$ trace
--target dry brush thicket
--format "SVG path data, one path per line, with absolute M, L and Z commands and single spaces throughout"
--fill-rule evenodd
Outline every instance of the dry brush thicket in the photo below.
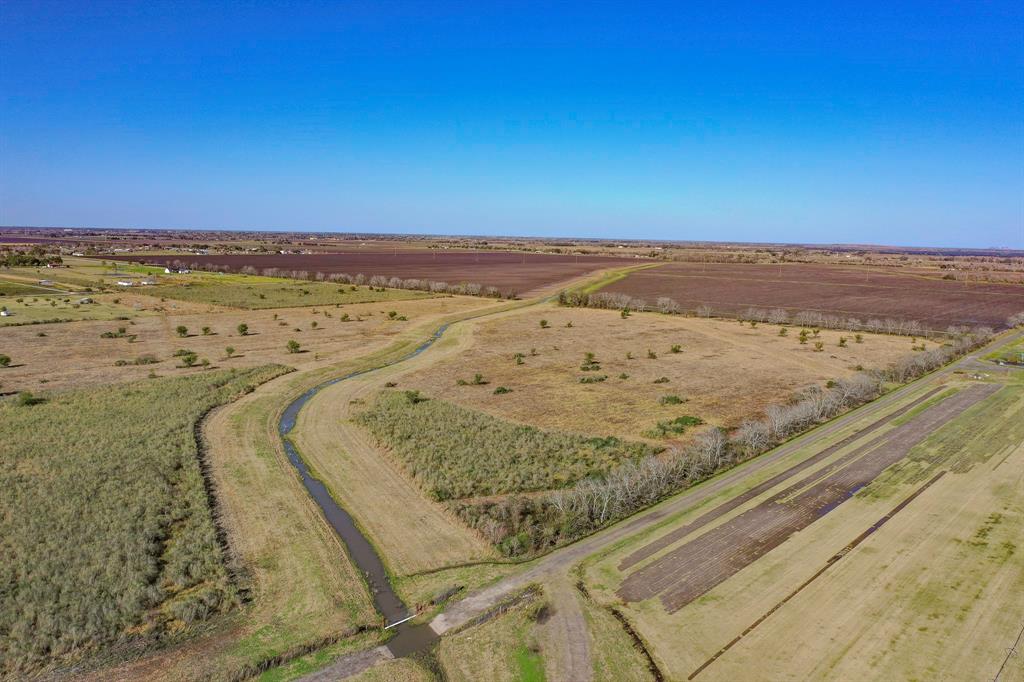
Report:
M 570 487 L 541 496 L 511 496 L 495 500 L 454 502 L 454 511 L 509 556 L 536 554 L 582 537 L 738 463 L 758 455 L 801 432 L 880 396 L 886 382 L 902 383 L 921 376 L 984 344 L 992 335 L 989 329 L 962 332 L 946 344 L 928 351 L 917 352 L 885 369 L 861 372 L 852 377 L 832 381 L 827 388 L 812 387 L 795 396 L 789 404 L 768 407 L 762 419 L 749 419 L 731 432 L 718 428 L 707 429 L 686 447 L 628 460 L 606 474 L 589 477 Z
M 230 401 L 288 370 L 279 366 L 212 372 L 62 393 L 33 401 L 0 400 L 0 420 L 6 433 L 0 447 L 0 489 L 4 490 L 0 516 L 0 674 L 20 675 L 47 664 L 69 662 L 108 646 L 131 641 L 152 641 L 231 607 L 239 599 L 211 512 L 195 435 L 196 424 L 210 408 Z
M 551 489 L 567 485 L 591 475 L 609 472 L 625 460 L 641 458 L 655 451 L 648 445 L 611 438 L 597 438 L 574 434 L 542 430 L 497 419 L 489 415 L 434 399 L 426 399 L 415 391 L 383 392 L 372 408 L 358 415 L 356 420 L 394 453 L 403 466 L 434 499 L 441 500 Z

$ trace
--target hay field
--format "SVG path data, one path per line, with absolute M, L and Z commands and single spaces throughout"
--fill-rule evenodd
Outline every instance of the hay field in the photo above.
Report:
M 648 645 L 665 674 L 672 679 L 731 680 L 757 668 L 768 679 L 992 679 L 1020 629 L 1024 602 L 1024 557 L 1019 548 L 1024 511 L 1019 494 L 1024 481 L 1024 386 L 1011 379 L 1009 384 L 934 431 L 860 493 L 710 591 L 670 615 L 657 598 L 620 606 Z M 624 560 L 649 540 L 691 520 L 715 504 L 711 503 L 645 537 L 626 542 L 587 566 L 586 579 L 598 601 L 617 604 Z M 915 419 L 913 411 L 884 428 L 892 432 Z M 763 499 L 757 498 L 719 521 L 723 525 Z M 1019 679 L 1024 671 L 1012 658 L 1006 679 Z M 837 458 L 864 443 L 856 440 L 837 453 Z M 862 535 L 890 513 L 888 520 L 873 533 Z M 680 544 L 676 542 L 651 558 L 651 562 Z M 714 660 L 714 655 L 732 642 L 732 646 Z M 946 472 L 929 486 L 934 474 Z M 843 547 L 862 537 L 850 550 Z
M 470 297 L 453 297 L 350 305 L 341 307 L 311 307 L 253 311 L 194 305 L 188 303 L 158 306 L 144 296 L 121 296 L 119 302 L 139 315 L 128 320 L 90 321 L 0 328 L 0 352 L 11 357 L 11 366 L 0 370 L 1 391 L 58 389 L 89 386 L 146 378 L 152 371 L 161 377 L 190 374 L 200 370 L 185 367 L 173 354 L 180 349 L 189 349 L 218 368 L 239 368 L 277 362 L 301 369 L 320 367 L 381 348 L 397 335 L 425 322 L 452 313 L 493 305 L 492 301 Z M 298 341 L 303 352 L 289 353 L 286 346 L 289 340 Z M 159 360 L 154 364 L 131 364 L 147 354 Z M 121 338 L 101 338 L 102 333 L 118 333 L 119 328 L 126 330 Z M 237 325 L 248 324 L 248 335 L 240 336 Z M 187 327 L 187 337 L 178 336 L 177 326 Z M 391 311 L 407 320 L 388 319 Z M 227 346 L 235 349 L 231 358 L 226 355 Z M 203 327 L 209 327 L 210 334 L 204 334 Z
M 732 321 L 689 318 L 644 313 L 623 319 L 618 311 L 561 308 L 546 304 L 514 315 L 476 322 L 465 351 L 407 376 L 399 386 L 541 428 L 636 439 L 661 421 L 692 414 L 707 423 L 728 427 L 737 425 L 745 418 L 757 416 L 767 405 L 786 401 L 796 390 L 853 374 L 856 366 L 880 367 L 913 350 L 910 338 L 864 334 L 862 343 L 856 343 L 852 334 L 825 330 L 802 346 L 798 339 L 799 328 L 790 328 L 786 337 L 779 337 L 779 326 L 761 324 L 755 328 Z M 581 371 L 587 352 L 593 353 L 600 369 Z M 478 372 L 489 384 L 459 386 L 458 379 L 469 380 Z M 685 402 L 661 404 L 665 396 L 677 396 Z M 603 382 L 579 383 L 591 376 L 606 376 Z M 510 393 L 494 394 L 498 385 L 513 389 Z M 822 341 L 823 351 L 815 352 L 814 341 Z M 839 347 L 840 336 L 848 339 L 846 347 Z M 540 320 L 546 320 L 549 328 L 541 329 Z M 519 365 L 515 353 L 523 354 Z M 678 344 L 679 353 L 670 352 Z

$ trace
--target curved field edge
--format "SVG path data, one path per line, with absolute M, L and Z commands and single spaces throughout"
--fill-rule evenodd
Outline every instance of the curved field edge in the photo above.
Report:
M 241 370 L 209 371 L 182 377 L 149 380 L 88 390 L 76 390 L 0 402 L 0 418 L 6 426 L 0 482 L 6 492 L 0 530 L 8 558 L 0 566 L 4 608 L 0 612 L 2 673 L 28 674 L 50 666 L 77 663 L 107 649 L 134 650 L 186 636 L 211 618 L 231 611 L 244 601 L 245 589 L 230 562 L 212 512 L 196 428 L 211 408 L 230 402 L 290 370 L 278 364 Z

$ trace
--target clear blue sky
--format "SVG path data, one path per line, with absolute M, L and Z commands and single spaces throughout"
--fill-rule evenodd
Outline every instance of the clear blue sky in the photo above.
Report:
M 0 7 L 0 224 L 141 227 L 249 228 L 621 237 L 1024 247 L 1024 2 L 749 3 L 621 2 L 554 3 L 326 2 L 1 2 Z

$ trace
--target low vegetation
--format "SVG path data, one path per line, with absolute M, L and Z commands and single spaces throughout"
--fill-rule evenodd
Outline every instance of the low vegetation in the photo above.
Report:
M 652 446 L 610 438 L 593 438 L 575 434 L 547 431 L 503 421 L 482 413 L 437 400 L 427 399 L 415 391 L 382 393 L 372 408 L 357 417 L 358 421 L 370 430 L 381 443 L 390 448 L 406 469 L 435 499 L 441 500 L 558 488 L 592 475 L 606 473 L 623 462 L 653 454 Z
M 0 470 L 0 486 L 4 491 L 0 524 L 5 559 L 0 563 L 0 662 L 0 672 L 8 676 L 28 673 L 43 664 L 78 659 L 103 647 L 138 639 L 152 641 L 231 608 L 238 599 L 212 517 L 194 433 L 196 423 L 208 409 L 230 401 L 287 370 L 277 365 L 239 371 L 231 370 L 62 393 L 26 401 L 0 401 L 0 423 L 4 423 L 3 466 Z
M 237 275 L 198 275 L 194 281 L 140 288 L 138 292 L 154 296 L 198 303 L 207 303 L 238 308 L 257 309 L 321 305 L 333 305 L 410 299 L 429 297 L 430 293 L 406 290 L 368 287 L 344 286 L 323 282 L 298 282 L 281 279 L 270 279 Z
M 915 379 L 976 348 L 991 337 L 990 329 L 964 332 L 953 341 L 934 349 L 917 353 L 885 369 L 859 373 L 851 377 L 830 382 L 829 388 L 810 387 L 787 404 L 768 407 L 762 419 L 749 419 L 730 432 L 714 426 L 701 432 L 687 446 L 628 460 L 608 472 L 578 481 L 575 485 L 545 495 L 527 496 L 512 495 L 499 500 L 467 501 L 454 504 L 455 512 L 508 556 L 523 556 L 541 553 L 584 536 L 608 524 L 621 519 L 732 466 L 764 452 L 800 432 L 880 396 L 886 382 L 903 382 Z M 657 426 L 666 433 L 677 428 L 684 430 L 701 420 L 685 416 Z

